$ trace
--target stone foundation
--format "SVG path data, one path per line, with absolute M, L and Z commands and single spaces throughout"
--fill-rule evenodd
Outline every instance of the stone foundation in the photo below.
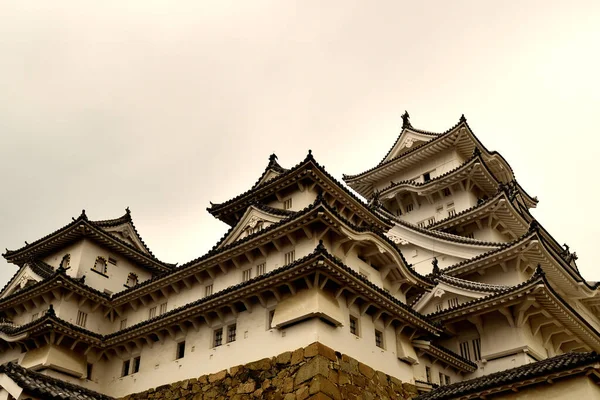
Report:
M 415 386 L 398 380 L 316 342 L 306 347 L 271 358 L 267 358 L 244 365 L 235 367 L 212 374 L 173 383 L 123 397 L 122 400 L 169 399 L 203 400 L 210 399 L 231 399 L 322 400 L 359 399 L 363 400 L 388 399 L 410 399 L 418 395 Z

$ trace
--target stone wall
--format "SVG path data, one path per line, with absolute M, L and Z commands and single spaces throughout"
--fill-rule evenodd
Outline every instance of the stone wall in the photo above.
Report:
M 203 400 L 235 399 L 318 400 L 359 399 L 363 400 L 388 399 L 410 399 L 418 395 L 415 386 L 398 380 L 316 342 L 306 347 L 271 358 L 267 358 L 244 365 L 235 367 L 215 373 L 162 386 L 139 393 L 126 396 L 121 400 L 170 399 Z

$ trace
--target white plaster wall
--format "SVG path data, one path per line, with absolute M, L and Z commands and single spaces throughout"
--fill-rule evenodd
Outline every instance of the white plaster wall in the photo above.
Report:
M 43 258 L 43 262 L 44 261 L 55 268 L 55 269 L 59 267 L 62 260 L 65 255 L 69 254 L 70 256 L 69 266 L 70 268 L 67 272 L 68 275 L 74 277 L 78 277 L 79 267 L 81 259 L 82 250 L 83 246 L 83 240 L 79 240 L 54 253 Z
M 295 211 L 299 211 L 305 208 L 314 202 L 316 198 L 317 194 L 315 191 L 307 191 L 309 190 L 300 191 L 296 186 L 296 190 L 291 191 L 284 195 L 282 195 L 282 199 L 284 200 L 291 197 L 292 199 L 292 206 L 290 210 Z M 282 201 L 274 200 L 266 204 L 269 206 L 276 208 L 283 209 L 284 205 Z
M 432 360 L 426 355 L 419 358 L 419 363 L 413 366 L 414 379 L 426 382 L 427 380 L 426 371 L 426 367 L 431 368 L 431 383 L 445 385 L 446 382 L 440 383 L 439 378 L 439 373 L 450 376 L 451 384 L 464 380 L 464 379 L 461 375 L 457 373 L 455 369 L 440 362 L 432 363 Z

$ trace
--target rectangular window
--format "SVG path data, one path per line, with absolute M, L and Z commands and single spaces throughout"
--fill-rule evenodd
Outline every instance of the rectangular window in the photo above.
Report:
M 425 182 L 429 182 L 431 180 L 431 176 L 430 172 L 428 172 L 423 174 L 423 181 Z
M 458 298 L 450 298 L 452 299 L 448 299 L 448 304 L 449 308 L 457 307 L 459 304 Z
M 165 314 L 167 311 L 167 302 L 160 304 L 159 315 Z
M 444 374 L 440 372 L 439 375 L 439 385 L 442 386 L 444 385 Z
M 469 233 L 464 236 L 468 238 L 474 239 L 474 233 L 472 232 Z
M 450 385 L 451 384 L 451 380 L 450 376 L 446 375 L 445 376 L 445 383 L 446 385 Z
M 237 328 L 235 324 L 229 326 L 227 332 L 228 330 L 227 341 L 229 343 L 234 342 L 236 339 L 236 330 Z
M 441 303 L 437 304 L 436 305 L 436 311 L 441 311 L 443 308 L 443 304 Z
M 431 368 L 427 366 L 425 367 L 426 373 L 426 379 L 428 383 L 431 383 Z
M 469 342 L 465 341 L 466 342 L 461 342 L 459 346 L 460 346 L 460 353 L 462 357 L 467 359 L 470 360 L 471 360 L 471 355 L 469 347 Z
M 455 216 L 456 214 L 456 213 L 455 209 L 448 209 L 448 216 L 451 217 Z
M 448 202 L 446 206 L 448 208 L 454 208 L 454 202 L 452 201 L 453 202 Z
M 451 193 L 450 188 L 444 188 L 443 191 L 444 196 L 447 197 L 451 196 Z
M 424 228 L 426 223 L 425 221 L 421 221 L 417 223 L 417 226 L 421 228 Z
M 247 270 L 242 271 L 242 282 L 246 282 L 250 280 L 251 278 L 251 269 L 247 269 Z
M 177 343 L 176 358 L 176 359 L 180 359 L 184 357 L 185 353 L 185 341 L 184 341 Z
M 437 213 L 441 213 L 443 210 L 443 205 L 437 205 L 436 207 L 436 211 Z
M 266 263 L 262 263 L 256 266 L 256 276 L 261 276 L 259 275 L 265 274 L 266 270 Z
M 127 360 L 123 362 L 121 376 L 126 376 L 129 374 L 130 360 Z
M 375 340 L 376 346 L 383 349 L 384 347 L 383 338 L 383 334 L 381 331 L 377 330 L 375 330 Z
M 406 211 L 407 213 L 413 211 L 414 207 L 415 206 L 411 203 L 409 204 L 407 204 L 406 207 Z
M 76 324 L 82 327 L 84 327 L 86 326 L 87 318 L 87 313 L 80 311 L 78 311 L 77 320 L 76 319 Z
M 32 316 L 31 321 L 33 321 L 37 319 L 38 317 L 38 313 L 34 313 Z
M 431 224 L 435 223 L 435 217 L 432 217 L 427 220 L 427 225 L 431 225 Z
M 271 329 L 273 328 L 272 324 L 275 311 L 276 310 L 269 310 L 268 315 L 268 328 L 266 329 Z
M 117 264 L 117 260 L 111 257 L 109 257 L 108 260 L 109 263 L 115 265 Z
M 141 357 L 139 356 L 138 356 L 133 359 L 132 372 L 132 373 L 136 373 L 139 372 L 140 366 Z
M 283 208 L 286 210 L 290 210 L 292 207 L 292 198 L 287 198 L 289 199 L 284 200 L 283 204 Z
M 286 253 L 285 252 L 284 260 L 284 264 L 286 265 L 292 263 L 295 259 L 295 250 L 293 250 Z
M 219 328 L 214 331 L 213 342 L 213 347 L 217 347 L 222 345 L 223 341 L 223 328 Z
M 205 286 L 205 297 L 208 296 L 212 295 L 213 291 L 213 284 L 212 284 Z
M 357 318 L 353 316 L 350 316 L 349 324 L 350 330 L 350 332 L 354 335 L 359 336 L 359 323 Z
M 91 363 L 87 363 L 87 372 L 86 379 L 91 380 L 92 378 L 93 364 Z
M 474 361 L 478 361 L 481 360 L 481 343 L 480 338 L 476 338 L 478 339 L 473 339 L 472 342 L 474 357 Z
M 155 317 L 156 315 L 156 306 L 149 308 L 149 319 L 151 319 Z
M 120 321 L 120 329 L 122 330 L 126 328 L 127 326 L 127 319 L 124 319 Z

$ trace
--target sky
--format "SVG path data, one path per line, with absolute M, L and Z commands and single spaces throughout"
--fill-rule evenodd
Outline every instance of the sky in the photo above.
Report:
M 311 148 L 314 156 L 334 177 L 361 172 L 381 161 L 401 130 L 401 114 L 408 109 L 413 127 L 442 132 L 455 124 L 463 112 L 478 138 L 491 150 L 497 150 L 507 159 L 522 186 L 541 201 L 532 213 L 555 238 L 577 252 L 579 269 L 587 280 L 600 280 L 600 269 L 596 265 L 600 220 L 596 203 L 600 193 L 597 177 L 600 95 L 600 1 L 422 1 L 216 1 L 0 1 L 0 183 L 0 248 L 17 249 L 69 223 L 85 209 L 90 220 L 120 217 L 129 206 L 138 231 L 159 259 L 180 264 L 206 253 L 228 228 L 208 214 L 209 201 L 222 202 L 250 188 L 263 171 L 273 151 L 284 168 L 297 164 Z M 15 266 L 0 260 L 1 286 L 17 271 Z

